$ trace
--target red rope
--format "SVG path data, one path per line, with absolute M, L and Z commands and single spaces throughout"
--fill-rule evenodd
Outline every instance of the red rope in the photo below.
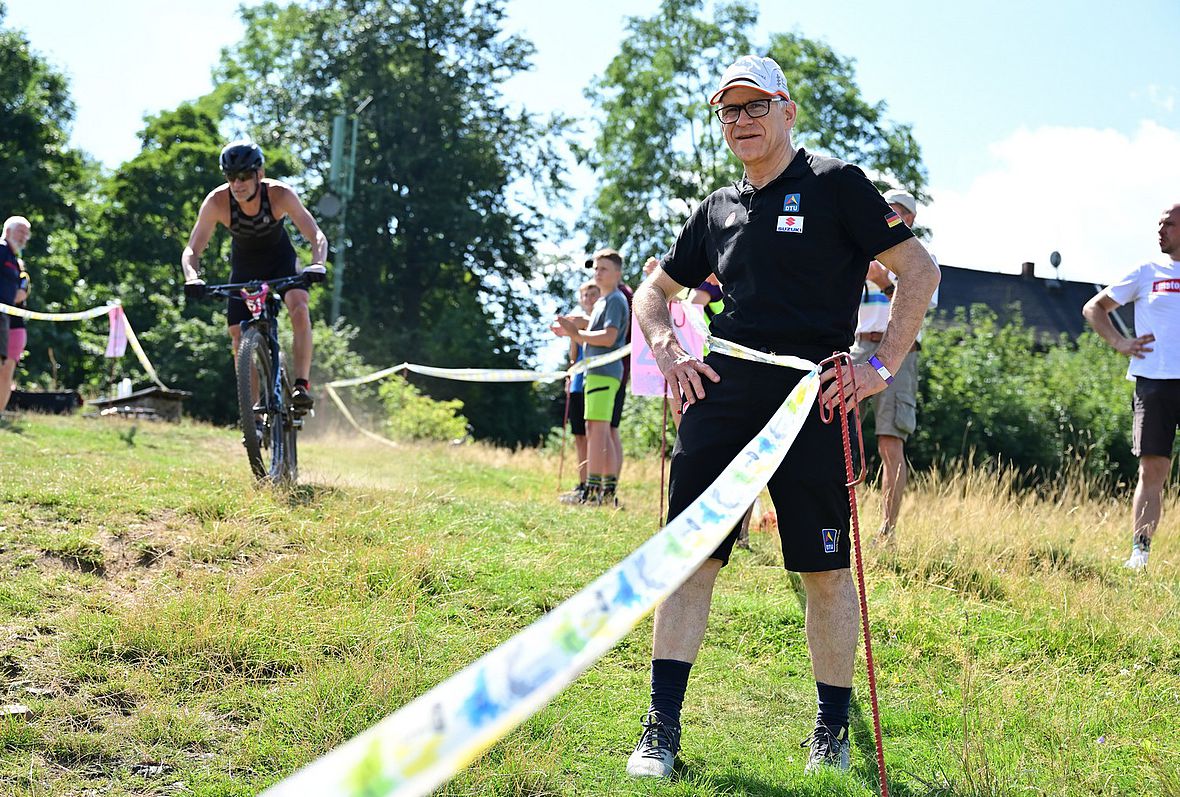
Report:
M 561 453 L 559 461 L 559 469 L 557 491 L 561 491 L 563 475 L 564 460 L 566 448 L 566 429 L 568 425 L 570 406 L 571 401 L 570 394 L 570 378 L 565 379 L 565 405 L 562 428 L 562 440 Z
M 864 480 L 864 459 L 863 436 L 859 407 L 855 399 L 856 389 L 851 360 L 847 353 L 837 353 L 823 363 L 832 363 L 836 372 L 836 380 L 840 404 L 839 411 L 851 516 L 851 527 L 857 574 L 857 582 L 866 655 L 866 666 L 868 678 L 881 796 L 889 796 L 887 781 L 874 664 L 871 641 L 869 616 L 858 517 L 855 486 Z M 848 417 L 850 410 L 849 400 L 845 396 L 845 368 L 853 390 L 850 412 L 854 412 L 860 450 L 862 471 L 859 477 L 855 475 L 853 466 Z M 833 413 L 821 404 L 821 418 L 827 423 L 831 422 Z
M 665 378 L 663 393 L 663 418 L 661 434 L 661 446 L 660 461 L 661 465 L 660 478 L 659 511 L 659 515 L 657 519 L 657 528 L 662 527 L 664 515 L 665 466 L 666 464 L 666 433 L 668 421 L 668 384 Z

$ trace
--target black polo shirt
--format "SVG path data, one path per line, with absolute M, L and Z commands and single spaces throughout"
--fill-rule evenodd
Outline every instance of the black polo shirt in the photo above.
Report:
M 684 286 L 697 286 L 711 273 L 716 273 L 723 286 L 725 309 L 713 319 L 711 331 L 717 337 L 765 351 L 821 359 L 836 350 L 847 350 L 853 341 L 856 317 L 869 262 L 878 254 L 913 236 L 909 229 L 858 167 L 839 160 L 812 154 L 801 148 L 781 175 L 759 190 L 745 180 L 713 192 L 694 210 L 661 265 L 674 280 Z

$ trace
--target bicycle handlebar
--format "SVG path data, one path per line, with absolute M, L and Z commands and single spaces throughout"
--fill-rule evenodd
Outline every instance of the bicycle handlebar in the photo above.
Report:
M 245 282 L 210 285 L 198 283 L 186 283 L 185 294 L 187 298 L 241 298 L 240 291 L 244 289 L 255 291 L 259 289 L 263 283 L 267 283 L 275 292 L 290 288 L 309 288 L 311 284 L 324 281 L 325 272 L 309 268 L 296 275 L 274 279 L 262 279 Z

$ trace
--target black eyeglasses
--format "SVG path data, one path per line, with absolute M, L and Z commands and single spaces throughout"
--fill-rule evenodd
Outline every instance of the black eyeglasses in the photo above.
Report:
M 228 172 L 224 172 L 224 175 L 227 181 L 231 183 L 237 181 L 243 182 L 253 180 L 257 173 L 257 170 L 244 170 L 246 171 Z
M 722 124 L 733 124 L 739 119 L 740 113 L 744 110 L 749 118 L 753 119 L 765 116 L 769 113 L 771 102 L 785 102 L 780 98 L 768 98 L 751 101 L 742 105 L 727 105 L 715 110 L 716 115 Z

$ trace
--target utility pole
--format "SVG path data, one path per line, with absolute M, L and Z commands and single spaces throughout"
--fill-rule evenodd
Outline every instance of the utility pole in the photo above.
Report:
M 329 320 L 334 323 L 339 318 L 348 244 L 346 221 L 348 204 L 354 193 L 355 174 L 359 116 L 370 104 L 373 98 L 369 96 L 356 106 L 352 115 L 351 141 L 346 155 L 345 146 L 346 115 L 343 111 L 334 117 L 331 147 L 331 169 L 329 181 L 330 192 L 323 196 L 317 206 L 319 213 L 327 218 L 338 217 L 337 233 L 333 266 L 333 286 Z

